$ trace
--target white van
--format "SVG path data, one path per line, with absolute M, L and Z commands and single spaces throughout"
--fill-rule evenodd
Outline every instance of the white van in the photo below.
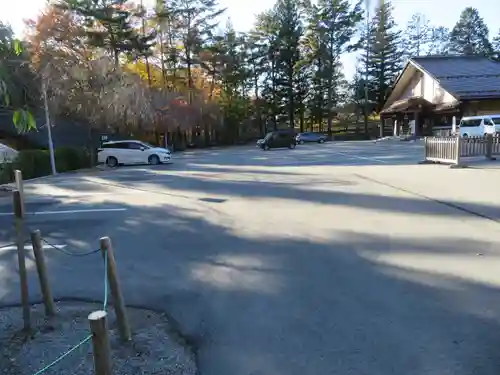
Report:
M 460 136 L 465 138 L 470 137 L 481 137 L 487 134 L 495 134 L 496 132 L 495 124 L 490 115 L 486 116 L 479 116 L 463 117 L 460 122 L 459 127 L 459 132 Z
M 495 129 L 497 133 L 500 133 L 500 114 L 493 114 L 488 116 L 491 118 L 495 125 Z

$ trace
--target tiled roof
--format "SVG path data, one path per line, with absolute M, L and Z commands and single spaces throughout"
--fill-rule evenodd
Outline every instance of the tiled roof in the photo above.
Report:
M 485 57 L 471 56 L 428 56 L 424 57 L 417 57 L 410 59 L 413 63 L 437 79 L 445 90 L 460 99 L 500 98 L 500 62 L 496 62 Z

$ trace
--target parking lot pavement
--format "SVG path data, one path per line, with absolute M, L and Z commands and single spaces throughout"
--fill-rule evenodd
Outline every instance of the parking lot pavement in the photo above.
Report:
M 160 167 L 135 166 L 90 176 L 74 176 L 60 183 L 30 187 L 32 194 L 51 191 L 59 202 L 45 208 L 50 210 L 123 207 L 125 212 L 80 212 L 50 215 L 38 221 L 58 244 L 90 248 L 103 233 L 112 238 L 126 303 L 166 310 L 196 346 L 201 375 L 297 374 L 444 375 L 496 374 L 500 363 L 497 351 L 500 308 L 496 302 L 500 280 L 497 264 L 500 241 L 497 223 L 424 197 L 433 189 L 449 190 L 477 179 L 482 183 L 492 183 L 486 175 L 479 178 L 460 170 L 416 165 L 422 150 L 417 144 L 332 143 L 323 145 L 308 145 L 292 150 L 233 149 L 206 151 L 174 159 L 174 164 Z M 95 259 L 74 260 L 56 252 L 48 255 L 55 296 L 101 298 L 101 264 Z M 0 301 L 14 302 L 18 289 L 14 269 L 15 253 L 0 253 Z M 458 201 L 467 201 L 472 209 L 482 209 L 486 205 L 470 197 L 478 190 L 463 189 Z M 499 199 L 490 196 L 489 206 L 498 206 Z

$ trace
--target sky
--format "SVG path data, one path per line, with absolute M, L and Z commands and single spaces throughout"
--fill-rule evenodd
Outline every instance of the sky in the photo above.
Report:
M 500 0 L 393 0 L 394 11 L 393 15 L 397 24 L 401 26 L 405 25 L 412 15 L 418 12 L 423 14 L 433 24 L 452 28 L 457 21 L 462 10 L 468 6 L 473 6 L 478 9 L 480 14 L 490 29 L 490 35 L 498 35 L 500 28 Z M 219 0 L 222 7 L 228 8 L 226 14 L 231 20 L 236 30 L 241 31 L 247 31 L 253 26 L 255 15 L 268 9 L 273 5 L 272 0 Z M 22 36 L 24 26 L 23 19 L 34 19 L 45 4 L 45 0 L 0 0 L 0 20 L 11 24 L 16 34 Z M 354 55 L 344 57 L 344 72 L 347 77 L 351 77 L 354 73 L 356 60 Z M 371 7 L 375 6 L 376 0 L 371 0 Z M 145 0 L 146 5 L 154 0 Z

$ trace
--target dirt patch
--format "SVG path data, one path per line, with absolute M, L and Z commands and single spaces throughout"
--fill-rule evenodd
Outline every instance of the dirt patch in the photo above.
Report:
M 59 303 L 57 316 L 49 319 L 45 318 L 43 306 L 37 305 L 32 307 L 32 332 L 27 335 L 19 330 L 22 326 L 22 313 L 20 308 L 6 308 L 0 310 L 0 367 L 3 375 L 19 375 L 34 374 L 90 335 L 87 317 L 90 312 L 101 309 L 100 305 L 77 303 Z M 114 375 L 193 375 L 197 374 L 194 351 L 175 331 L 165 315 L 145 310 L 129 308 L 128 312 L 134 339 L 129 343 L 123 343 L 119 341 L 112 311 L 109 312 L 110 343 Z M 84 375 L 93 374 L 92 342 L 87 342 L 52 367 L 49 372 L 52 375 Z

